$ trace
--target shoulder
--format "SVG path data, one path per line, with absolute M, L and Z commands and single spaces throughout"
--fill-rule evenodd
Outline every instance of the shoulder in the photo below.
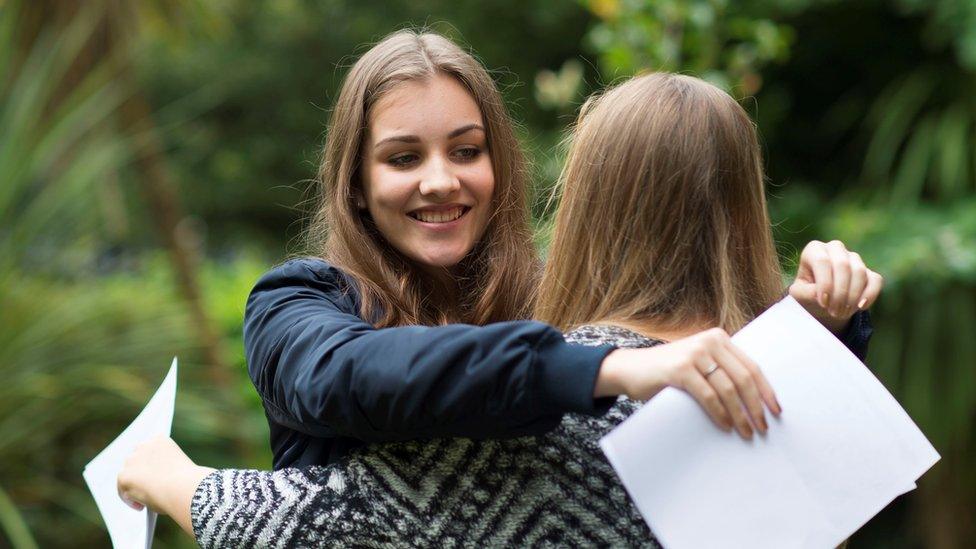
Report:
M 289 260 L 269 270 L 257 281 L 248 298 L 248 308 L 263 308 L 262 305 L 273 306 L 298 297 L 306 297 L 323 298 L 333 302 L 342 309 L 357 310 L 358 292 L 352 278 L 330 262 L 319 258 L 306 257 Z
M 287 286 L 330 285 L 346 286 L 350 285 L 350 277 L 331 263 L 323 259 L 311 257 L 306 257 L 289 260 L 271 269 L 260 278 L 255 286 L 256 290 L 260 288 L 271 288 Z
M 602 324 L 587 324 L 578 327 L 568 332 L 564 336 L 565 340 L 570 343 L 589 346 L 611 345 L 621 348 L 636 348 L 649 347 L 661 344 L 660 340 L 652 339 L 622 327 Z

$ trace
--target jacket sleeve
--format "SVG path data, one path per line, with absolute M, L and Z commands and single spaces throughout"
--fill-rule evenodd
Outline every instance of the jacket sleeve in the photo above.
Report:
M 320 261 L 298 259 L 273 270 L 260 280 L 248 300 L 245 316 L 245 343 L 249 373 L 267 408 L 292 428 L 313 436 L 346 436 L 368 441 L 399 440 L 445 436 L 492 437 L 546 430 L 554 426 L 562 414 L 569 412 L 599 414 L 608 409 L 613 400 L 592 398 L 598 366 L 613 347 L 585 347 L 566 344 L 560 332 L 545 324 L 527 321 L 497 323 L 487 326 L 452 325 L 435 327 L 416 326 L 376 329 L 357 315 L 344 296 L 340 276 L 335 269 Z
M 873 333 L 873 327 L 870 316 L 869 311 L 859 311 L 852 316 L 848 325 L 842 333 L 838 335 L 838 339 L 856 356 L 863 362 L 865 361 L 868 349 L 868 344 Z

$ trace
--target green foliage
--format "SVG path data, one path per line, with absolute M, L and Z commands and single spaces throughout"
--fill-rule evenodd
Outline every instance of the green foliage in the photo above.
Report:
M 742 97 L 756 93 L 762 86 L 760 70 L 767 63 L 786 60 L 794 37 L 792 29 L 753 12 L 745 11 L 740 3 L 718 0 L 636 2 L 624 0 L 584 0 L 584 4 L 601 20 L 588 34 L 588 42 L 599 54 L 604 73 L 611 78 L 631 75 L 645 70 L 688 71 Z
M 976 4 L 968 0 L 900 0 L 896 2 L 906 13 L 925 15 L 928 21 L 923 38 L 934 47 L 944 47 L 949 45 L 953 48 L 959 65 L 968 70 L 976 70 Z
M 191 446 L 204 444 L 211 450 L 250 442 L 249 450 L 218 456 L 201 451 L 215 462 L 267 466 L 266 432 L 259 407 L 255 406 L 243 367 L 239 370 L 238 391 L 231 395 L 209 394 L 193 339 L 188 316 L 169 281 L 165 262 L 152 261 L 127 273 L 108 274 L 101 265 L 113 256 L 103 240 L 100 189 L 113 182 L 131 159 L 132 142 L 113 128 L 113 115 L 129 92 L 115 77 L 118 59 L 106 59 L 69 86 L 70 70 L 97 27 L 98 12 L 81 10 L 64 32 L 45 31 L 23 51 L 14 46 L 30 39 L 17 32 L 16 4 L 3 4 L 0 13 L 0 175 L 0 349 L 0 486 L 0 537 L 17 547 L 96 546 L 107 542 L 101 520 L 81 477 L 82 466 L 133 418 L 159 382 L 172 355 L 183 357 L 178 431 Z M 235 267 L 210 268 L 209 295 L 228 331 L 240 332 L 242 304 L 259 262 L 240 260 Z M 237 431 L 220 432 L 222 425 L 234 425 Z

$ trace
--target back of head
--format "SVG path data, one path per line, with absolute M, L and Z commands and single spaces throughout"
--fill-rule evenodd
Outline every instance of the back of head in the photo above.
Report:
M 755 127 L 741 106 L 723 91 L 699 79 L 681 75 L 656 73 L 633 78 L 587 102 L 578 120 L 562 182 L 562 200 L 556 217 L 555 234 L 539 297 L 537 316 L 564 329 L 596 320 L 649 321 L 660 327 L 675 329 L 704 323 L 735 331 L 778 297 L 782 282 L 771 233 L 764 194 L 762 162 Z
M 345 78 L 333 111 L 319 173 L 323 199 L 310 229 L 310 240 L 317 253 L 335 263 L 357 282 L 362 300 L 362 315 L 380 326 L 441 323 L 463 321 L 477 324 L 526 317 L 531 310 L 538 273 L 527 214 L 524 160 L 512 123 L 494 81 L 479 61 L 447 38 L 431 32 L 404 30 L 388 35 L 359 58 Z M 360 169 L 363 145 L 373 108 L 384 95 L 401 83 L 432 78 L 441 73 L 460 82 L 481 110 L 494 174 L 493 213 L 480 243 L 461 266 L 460 288 L 439 288 L 437 282 L 391 247 L 356 204 L 355 195 L 361 184 Z

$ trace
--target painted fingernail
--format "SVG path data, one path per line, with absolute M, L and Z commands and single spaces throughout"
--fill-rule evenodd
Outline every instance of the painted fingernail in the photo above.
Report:
M 858 309 L 859 309 L 863 310 L 867 302 L 867 298 L 862 298 L 860 302 L 858 304 Z
M 761 431 L 764 435 L 768 430 L 768 425 L 764 418 L 760 418 L 760 420 L 759 424 L 761 428 Z

